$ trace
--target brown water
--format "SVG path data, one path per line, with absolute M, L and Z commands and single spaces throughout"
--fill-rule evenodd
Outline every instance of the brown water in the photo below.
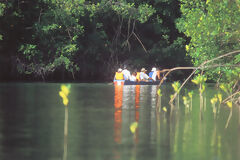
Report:
M 67 150 L 67 160 L 194 160 L 236 160 L 240 159 L 240 135 L 238 121 L 238 108 L 234 106 L 233 116 L 227 129 L 224 128 L 229 114 L 229 108 L 222 105 L 218 119 L 214 121 L 210 99 L 217 91 L 212 87 L 206 88 L 206 110 L 203 114 L 202 119 L 199 118 L 199 98 L 197 88 L 191 88 L 194 90 L 193 105 L 193 111 L 187 114 L 184 110 L 184 106 L 180 100 L 179 109 L 174 110 L 170 116 L 170 109 L 168 104 L 169 96 L 172 92 L 172 88 L 166 84 L 162 89 L 163 95 L 161 99 L 161 107 L 165 107 L 169 110 L 166 114 L 163 110 L 159 113 L 156 107 L 157 98 L 156 95 L 156 86 L 132 86 L 116 87 L 106 84 L 84 84 L 72 84 L 69 99 L 69 118 Z M 10 83 L 8 84 L 0 84 L 0 160 L 58 160 L 63 159 L 64 146 L 64 107 L 58 93 L 60 89 L 60 84 L 52 83 Z M 129 127 L 134 122 L 138 122 L 138 127 L 135 133 L 132 134 Z

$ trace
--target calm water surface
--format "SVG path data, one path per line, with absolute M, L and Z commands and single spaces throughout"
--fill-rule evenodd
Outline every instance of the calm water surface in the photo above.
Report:
M 240 135 L 238 121 L 238 109 L 234 106 L 234 112 L 228 128 L 224 129 L 229 113 L 229 109 L 225 106 L 221 106 L 220 116 L 215 121 L 213 117 L 210 99 L 217 91 L 212 87 L 208 87 L 206 91 L 206 109 L 201 121 L 199 118 L 199 98 L 197 88 L 191 88 L 194 90 L 193 105 L 193 112 L 188 114 L 184 113 L 184 106 L 180 100 L 179 109 L 175 109 L 170 117 L 168 101 L 169 101 L 169 95 L 173 93 L 170 85 L 165 85 L 162 89 L 163 95 L 161 99 L 161 107 L 168 107 L 168 113 L 158 111 L 156 92 L 156 86 L 132 86 L 116 87 L 106 84 L 72 84 L 71 91 L 69 98 L 69 118 L 67 150 L 67 159 L 70 160 L 236 160 L 240 159 Z M 11 83 L 7 84 L 0 84 L 0 160 L 59 160 L 63 159 L 64 146 L 64 107 L 58 94 L 61 84 L 33 83 Z M 129 128 L 133 122 L 138 122 L 138 127 L 134 135 Z

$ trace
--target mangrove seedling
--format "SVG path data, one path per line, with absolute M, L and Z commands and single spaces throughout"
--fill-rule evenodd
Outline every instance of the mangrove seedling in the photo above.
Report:
M 187 98 L 189 97 L 183 96 L 183 102 L 185 106 L 185 113 L 189 113 L 190 107 L 189 103 L 190 103 L 189 99 Z
M 167 109 L 164 105 L 163 110 L 166 114 L 167 110 Z
M 135 134 L 136 130 L 138 126 L 138 122 L 134 122 L 129 126 L 131 127 L 129 127 L 132 134 Z
M 189 91 L 191 92 L 188 92 L 188 96 L 190 100 L 190 111 L 192 111 L 192 101 L 193 91 Z
M 222 102 L 222 95 L 223 94 L 219 93 L 217 95 L 219 103 L 218 108 L 218 115 L 220 112 L 220 106 Z
M 167 108 L 165 105 L 162 109 L 164 113 L 164 120 L 166 118 Z
M 235 82 L 232 82 L 228 83 L 221 83 L 220 85 L 220 89 L 224 91 L 228 96 L 232 94 L 232 87 L 234 83 Z M 227 122 L 226 123 L 225 128 L 227 128 L 230 120 L 232 116 L 232 102 L 233 100 L 232 99 L 226 102 L 227 105 L 230 109 L 230 111 Z
M 160 87 L 157 92 L 158 98 L 158 103 L 157 107 L 159 107 L 158 111 L 160 112 L 161 104 L 161 99 L 162 95 Z
M 65 107 L 65 113 L 64 128 L 64 147 L 63 160 L 66 160 L 67 158 L 67 144 L 68 128 L 68 105 L 69 101 L 68 96 L 70 92 L 70 87 L 72 86 L 68 85 L 61 85 L 61 91 L 60 89 L 59 94 L 63 101 L 63 103 Z
M 229 82 L 231 83 L 221 83 L 220 85 L 220 89 L 226 93 L 227 95 L 231 95 L 232 93 L 232 88 L 233 82 Z
M 217 103 L 218 99 L 216 95 L 211 99 L 211 102 L 213 110 L 214 115 L 214 119 L 216 119 L 216 117 L 217 109 L 215 104 Z
M 179 109 L 179 98 L 180 86 L 181 86 L 179 81 L 174 81 L 176 82 L 172 83 L 172 86 L 175 92 L 176 94 L 177 92 L 177 105 Z M 172 99 L 172 98 L 171 97 L 171 99 Z
M 202 111 L 203 105 L 203 93 L 205 90 L 205 83 L 207 79 L 204 75 L 202 75 L 198 74 L 193 80 L 192 78 L 192 82 L 197 85 L 199 86 L 199 90 L 200 102 L 200 111 Z
M 230 109 L 230 111 L 228 119 L 226 123 L 225 128 L 227 128 L 230 120 L 232 116 L 232 101 L 227 101 L 226 103 L 227 105 Z

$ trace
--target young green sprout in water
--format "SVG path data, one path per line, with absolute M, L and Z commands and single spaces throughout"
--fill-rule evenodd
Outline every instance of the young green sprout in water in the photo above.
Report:
M 160 87 L 157 92 L 158 96 L 158 101 L 159 105 L 156 105 L 160 108 L 158 110 L 160 113 L 161 103 L 161 99 L 162 95 Z
M 232 101 L 227 101 L 226 103 L 229 108 L 231 109 L 232 107 Z
M 192 101 L 193 91 L 188 92 L 186 88 L 185 90 L 185 96 L 183 96 L 182 100 L 183 98 L 183 103 L 185 107 L 185 113 L 190 113 L 188 112 L 192 111 Z
M 179 81 L 175 81 L 177 82 L 172 83 L 172 86 L 174 90 L 177 94 L 177 105 L 179 108 L 179 95 L 180 89 L 179 91 L 181 84 L 180 86 L 180 82 Z M 173 98 L 172 96 L 171 99 Z
M 158 96 L 162 96 L 161 89 L 158 89 L 158 93 L 157 91 Z
M 164 105 L 163 110 L 166 114 L 167 110 L 167 109 Z
M 65 113 L 64 128 L 64 145 L 63 160 L 67 160 L 67 144 L 68 128 L 68 105 L 69 101 L 68 96 L 70 92 L 70 87 L 72 86 L 68 85 L 61 85 L 61 90 L 59 92 L 59 96 L 62 98 L 64 106 L 65 106 Z
M 67 85 L 61 85 L 61 91 L 59 91 L 59 94 L 63 101 L 64 106 L 67 106 L 69 102 L 68 97 L 69 92 L 70 94 L 70 85 L 66 86 Z
M 192 111 L 192 101 L 193 91 L 189 91 L 191 92 L 188 92 L 188 96 L 190 99 L 190 111 Z
M 218 108 L 218 112 L 217 112 L 219 115 L 220 111 L 220 106 L 222 102 L 222 95 L 223 94 L 219 93 L 217 95 L 219 103 Z
M 226 103 L 227 105 L 230 109 L 230 113 L 228 119 L 226 123 L 225 128 L 227 128 L 229 123 L 232 116 L 232 101 L 227 101 Z
M 192 78 L 192 82 L 197 85 L 199 85 L 199 89 L 200 103 L 200 111 L 202 111 L 203 105 L 203 93 L 205 90 L 205 83 L 207 79 L 204 75 L 202 75 L 198 74 L 193 80 Z
M 189 101 L 188 97 L 184 96 L 183 97 L 183 102 L 185 106 L 185 113 L 189 113 L 190 108 Z
M 227 95 L 231 95 L 232 93 L 232 89 L 233 83 L 229 82 L 231 83 L 221 83 L 220 85 L 220 89 L 224 91 Z
M 228 96 L 232 94 L 232 90 L 233 82 L 229 82 L 231 83 L 224 83 L 220 84 L 220 89 L 224 91 Z M 227 105 L 230 109 L 230 111 L 228 119 L 226 123 L 225 128 L 227 128 L 230 120 L 232 116 L 232 100 L 230 100 L 226 102 Z
M 217 103 L 218 99 L 216 95 L 211 99 L 212 108 L 213 106 L 214 119 L 216 119 L 216 117 L 217 109 L 215 104 Z
M 138 127 L 138 122 L 133 122 L 130 126 L 130 130 L 134 135 L 136 131 L 136 130 Z
M 163 115 L 164 119 L 164 122 L 166 122 L 166 118 L 167 108 L 165 105 L 162 109 L 164 113 L 164 117 Z

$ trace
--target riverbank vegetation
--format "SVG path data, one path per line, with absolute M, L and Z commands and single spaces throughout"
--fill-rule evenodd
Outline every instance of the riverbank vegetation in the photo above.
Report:
M 238 51 L 239 47 L 240 36 L 239 27 L 240 21 L 239 14 L 240 2 L 223 0 L 219 1 L 210 0 L 204 1 L 198 0 L 194 1 L 180 0 L 163 0 L 147 1 L 139 0 L 135 1 L 129 0 L 103 0 L 99 1 L 75 0 L 38 0 L 34 1 L 22 0 L 0 1 L 0 63 L 1 71 L 0 76 L 2 81 L 17 80 L 31 80 L 64 81 L 74 80 L 79 81 L 111 81 L 114 73 L 117 68 L 127 64 L 130 69 L 139 69 L 142 67 L 150 67 L 155 66 L 163 68 L 171 68 L 185 66 L 184 70 L 177 68 L 175 74 L 168 75 L 168 80 L 182 80 L 190 74 L 189 69 L 196 67 L 191 75 L 198 74 L 205 75 L 208 81 L 213 81 L 219 84 L 238 76 L 239 72 L 240 55 Z M 233 84 L 238 92 L 239 80 L 237 79 Z M 223 56 L 227 52 L 234 52 L 234 54 Z
M 33 1 L 27 0 L 10 0 L 1 2 L 0 12 L 2 16 L 0 18 L 0 32 L 1 36 L 0 47 L 1 80 L 47 80 L 64 81 L 75 80 L 90 81 L 92 80 L 111 81 L 117 68 L 127 64 L 130 69 L 139 69 L 143 67 L 161 66 L 163 68 L 169 68 L 177 66 L 187 66 L 191 63 L 185 55 L 185 46 L 187 39 L 183 34 L 179 32 L 175 26 L 175 21 L 180 17 L 179 2 L 175 0 L 168 1 L 118 0 L 119 1 L 111 0 L 92 1 L 82 0 L 37 0 Z M 178 72 L 178 78 L 184 77 L 184 73 Z
M 173 106 L 174 99 L 178 96 L 180 91 L 191 78 L 193 83 L 199 85 L 200 109 L 200 118 L 206 107 L 203 92 L 204 94 L 205 82 L 211 81 L 216 82 L 216 87 L 218 88 L 219 94 L 214 96 L 211 100 L 214 116 L 216 119 L 217 114 L 220 110 L 220 105 L 224 104 L 230 108 L 230 112 L 225 128 L 227 128 L 232 115 L 232 108 L 234 103 L 237 107 L 240 102 L 240 62 L 239 29 L 240 20 L 239 16 L 240 1 L 228 1 L 224 0 L 218 1 L 211 0 L 203 1 L 194 1 L 180 0 L 181 4 L 180 11 L 181 9 L 181 18 L 178 18 L 176 22 L 177 28 L 190 38 L 189 44 L 185 45 L 186 52 L 191 58 L 194 67 L 177 67 L 170 69 L 166 69 L 165 78 L 174 71 L 179 70 L 192 70 L 192 72 L 185 80 L 179 88 L 170 99 L 169 103 Z M 183 97 L 185 107 L 189 107 L 189 103 L 187 97 Z M 217 109 L 215 105 L 218 101 L 219 106 Z M 225 99 L 223 100 L 222 94 Z M 163 81 L 159 84 L 161 85 Z

